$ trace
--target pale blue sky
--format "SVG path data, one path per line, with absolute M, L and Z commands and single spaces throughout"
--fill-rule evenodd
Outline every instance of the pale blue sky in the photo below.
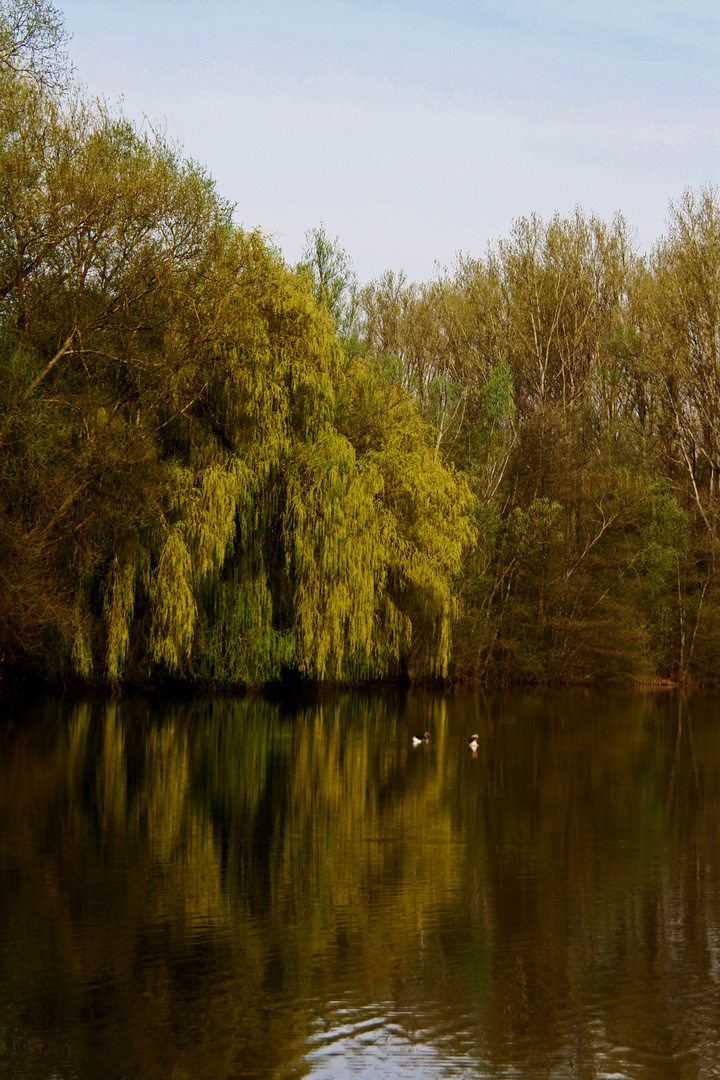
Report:
M 58 0 L 73 38 L 70 50 L 80 80 L 138 121 L 159 122 L 190 156 L 208 165 L 221 194 L 237 204 L 236 219 L 248 227 L 260 226 L 294 263 L 300 255 L 305 230 L 323 221 L 345 246 L 362 281 L 401 267 L 416 281 L 432 276 L 435 262 L 449 266 L 458 250 L 482 256 L 489 240 L 508 233 L 513 218 L 532 213 L 570 212 L 576 204 L 609 219 L 619 209 L 637 230 L 640 249 L 647 249 L 662 232 L 670 198 L 677 198 L 685 187 L 720 182 L 720 7 L 716 0 L 597 0 L 436 0 L 66 0 Z

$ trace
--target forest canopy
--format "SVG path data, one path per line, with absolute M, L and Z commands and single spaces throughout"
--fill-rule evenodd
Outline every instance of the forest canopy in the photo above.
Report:
M 111 684 L 178 678 L 202 685 L 262 685 L 290 674 L 318 680 L 438 677 L 489 682 L 648 678 L 714 681 L 720 626 L 717 565 L 720 464 L 720 200 L 714 188 L 688 191 L 670 209 L 669 229 L 649 255 L 641 256 L 622 216 L 608 223 L 583 213 L 521 219 L 480 258 L 465 256 L 424 284 L 392 272 L 361 285 L 343 248 L 320 227 L 310 231 L 302 263 L 292 268 L 266 236 L 242 228 L 208 173 L 165 138 L 82 93 L 67 65 L 63 16 L 43 0 L 0 0 L 0 682 L 26 673 Z

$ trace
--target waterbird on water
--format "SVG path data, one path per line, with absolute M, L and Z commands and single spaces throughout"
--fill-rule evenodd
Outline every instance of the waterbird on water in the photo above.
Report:
M 477 751 L 479 743 L 479 736 L 477 733 L 472 735 L 467 744 L 469 749 L 473 752 Z
M 413 736 L 412 739 L 413 745 L 427 744 L 429 740 L 430 733 L 426 731 L 422 737 Z

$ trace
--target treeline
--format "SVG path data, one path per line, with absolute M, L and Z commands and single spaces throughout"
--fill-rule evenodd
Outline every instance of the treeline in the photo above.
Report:
M 646 258 L 638 255 L 631 230 L 619 215 L 609 224 L 577 209 L 570 217 L 521 219 L 482 259 L 460 257 L 454 270 L 418 286 L 390 273 L 357 293 L 357 326 L 368 354 L 383 357 L 434 431 L 437 456 L 462 474 L 473 492 L 476 544 L 465 556 L 459 584 L 460 614 L 454 625 L 451 674 L 486 681 L 618 680 L 664 676 L 683 681 L 717 681 L 720 628 L 717 566 L 720 459 L 720 198 L 708 187 L 671 205 L 667 233 Z
M 339 245 L 314 229 L 301 266 L 292 268 L 263 236 L 239 228 L 208 174 L 153 130 L 141 130 L 74 87 L 64 61 L 62 18 L 43 0 L 0 0 L 0 680 L 22 672 L 111 683 L 173 677 L 208 685 L 262 684 L 292 673 L 323 681 L 394 677 L 537 681 L 658 675 L 712 680 L 720 630 L 716 568 L 719 450 L 720 205 L 715 190 L 687 194 L 672 212 L 669 232 L 649 258 L 638 257 L 625 222 L 604 223 L 578 211 L 570 219 L 522 220 L 480 260 L 461 257 L 454 269 L 418 286 L 393 273 L 360 288 Z

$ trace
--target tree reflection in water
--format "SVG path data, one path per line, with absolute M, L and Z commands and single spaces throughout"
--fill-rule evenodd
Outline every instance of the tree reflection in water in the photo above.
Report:
M 0 1074 L 20 1077 L 300 1077 L 339 1077 L 370 1068 L 375 1076 L 607 1075 L 696 1077 L 720 1061 L 720 726 L 716 699 L 565 694 L 496 697 L 412 694 L 404 696 L 343 695 L 292 711 L 249 699 L 177 703 L 44 704 L 27 716 L 4 717 L 0 753 Z M 432 740 L 420 753 L 411 749 L 411 732 L 428 729 Z M 467 753 L 468 733 L 480 731 L 477 757 Z

